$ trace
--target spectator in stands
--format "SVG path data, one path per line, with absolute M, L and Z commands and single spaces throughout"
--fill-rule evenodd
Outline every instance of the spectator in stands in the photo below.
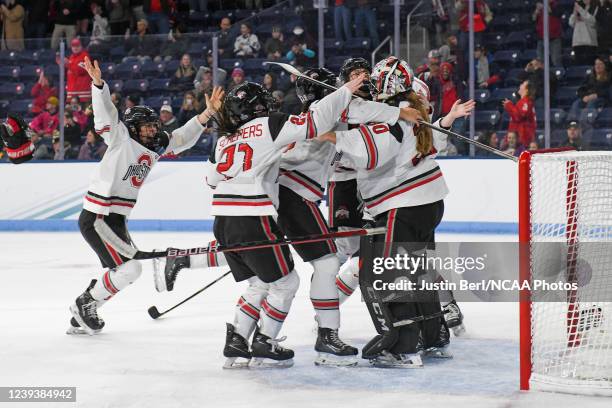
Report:
M 305 47 L 305 45 L 296 40 L 292 45 L 290 50 L 287 52 L 286 57 L 289 61 L 301 66 L 310 66 L 314 64 L 315 52 L 312 50 Z
M 351 3 L 351 0 L 335 0 L 334 15 L 334 31 L 336 40 L 339 41 L 348 40 L 352 38 L 351 31 L 352 24 L 351 21 L 351 12 L 349 8 L 349 3 Z
M 302 104 L 297 95 L 296 90 L 295 83 L 298 77 L 291 73 L 290 78 L 290 82 L 287 88 L 284 93 L 282 101 L 281 110 L 283 112 L 291 114 L 299 114 L 301 111 Z M 300 66 L 296 66 L 296 69 L 301 72 L 305 70 Z
M 487 130 L 482 134 L 478 137 L 478 141 L 490 147 L 497 149 L 499 149 L 499 139 L 495 130 Z M 497 157 L 492 153 L 483 149 L 478 149 L 476 154 L 480 156 L 490 157 Z
M 102 16 L 102 9 L 101 5 L 93 1 L 90 6 L 93 17 L 92 18 L 93 23 L 91 37 L 88 46 L 88 51 L 91 53 L 103 53 L 109 48 L 108 39 L 110 32 L 108 19 Z
M 534 59 L 527 64 L 523 72 L 518 75 L 518 80 L 523 81 L 528 80 L 532 83 L 535 90 L 535 98 L 543 97 L 544 93 L 544 62 L 539 59 Z M 550 77 L 550 88 L 552 97 L 556 93 L 557 85 L 557 79 L 555 75 L 551 74 Z
M 441 102 L 441 84 L 439 75 L 440 73 L 440 60 L 437 50 L 432 50 L 428 55 L 428 63 L 425 65 L 418 68 L 416 72 L 423 71 L 418 74 L 418 78 L 425 82 L 428 86 L 430 91 L 429 98 L 430 105 L 433 110 L 433 120 L 436 120 L 440 116 Z
M 93 113 L 93 109 L 91 104 L 88 104 L 83 111 L 87 119 L 86 126 L 85 124 L 85 129 L 93 129 L 95 128 L 94 124 Z M 122 115 L 122 111 L 118 109 L 119 114 L 119 118 L 121 121 Z
M 219 53 L 220 57 L 225 58 L 231 58 L 234 45 L 234 39 L 232 38 L 231 27 L 231 21 L 229 17 L 223 17 L 220 22 L 220 30 L 218 34 L 218 45 Z
M 196 98 L 197 98 L 201 106 L 205 106 L 205 95 L 211 95 L 213 88 L 213 83 L 212 70 L 207 67 L 200 67 L 198 74 L 202 73 L 199 79 L 197 75 L 195 82 L 194 80 Z
M 51 48 L 56 51 L 63 34 L 69 44 L 76 35 L 76 24 L 78 16 L 78 9 L 79 5 L 76 0 L 58 0 L 52 3 L 53 5 L 52 14 L 56 17 L 51 39 Z
M 504 99 L 503 103 L 503 107 L 510 117 L 510 122 L 508 127 L 508 131 L 516 131 L 519 136 L 519 142 L 523 145 L 527 145 L 535 139 L 536 125 L 536 118 L 534 101 L 535 90 L 533 84 L 527 80 L 522 82 L 519 88 L 518 93 L 521 98 L 515 105 L 508 99 Z
M 177 118 L 179 127 L 184 125 L 188 121 L 195 116 L 201 111 L 199 103 L 193 91 L 187 91 L 184 95 L 183 102 Z
M 246 81 L 245 80 L 245 74 L 243 69 L 238 67 L 237 67 L 232 70 L 232 71 L 230 84 L 228 84 L 227 89 L 228 92 L 232 89 Z
M 582 132 L 578 122 L 572 121 L 568 124 L 567 131 L 567 138 L 562 144 L 561 142 L 561 147 L 571 147 L 577 150 L 585 150 L 586 147 L 581 137 Z
M 462 83 L 455 78 L 453 74 L 453 65 L 447 62 L 441 64 L 440 69 L 441 99 L 441 108 L 440 112 L 443 117 L 450 112 L 455 102 L 460 99 L 463 94 L 463 88 Z
M 178 122 L 176 118 L 173 114 L 172 106 L 168 104 L 164 104 L 160 109 L 161 130 L 169 133 L 170 134 L 179 127 Z
M 188 36 L 182 34 L 187 30 L 183 23 L 178 23 L 169 34 L 168 37 L 161 50 L 160 59 L 167 61 L 178 58 L 188 52 L 190 42 Z
M 144 5 L 143 7 L 144 0 L 130 0 L 130 4 L 132 19 L 131 27 L 133 27 L 137 21 L 147 18 L 146 13 L 144 11 Z
M 580 120 L 580 113 L 582 109 L 599 109 L 605 106 L 609 96 L 609 89 L 611 82 L 611 76 L 605 62 L 602 58 L 596 58 L 592 73 L 588 75 L 577 91 L 578 97 L 573 103 L 568 114 L 568 120 Z
M 52 82 L 52 78 L 45 76 L 44 71 L 41 69 L 37 83 L 33 87 L 31 91 L 31 95 L 34 99 L 32 105 L 31 112 L 34 114 L 39 114 L 44 110 L 49 97 L 53 96 L 56 97 L 58 96 L 57 88 L 53 87 Z
M 0 19 L 3 25 L 1 49 L 5 50 L 20 51 L 24 50 L 24 28 L 23 24 L 25 16 L 25 12 L 24 7 L 15 0 L 6 0 L 4 4 L 0 5 Z
M 574 2 L 574 8 L 569 20 L 569 25 L 573 27 L 572 46 L 574 53 L 574 59 L 577 64 L 591 64 L 596 53 L 598 44 L 596 24 L 596 16 L 598 11 L 598 7 L 594 0 L 583 0 Z
M 81 145 L 77 159 L 80 160 L 96 160 L 98 161 L 102 159 L 106 151 L 107 147 L 100 136 L 96 134 L 93 128 L 90 128 L 87 132 L 85 142 Z
M 509 131 L 504 139 L 501 144 L 501 150 L 508 154 L 518 157 L 526 149 L 523 145 L 519 143 L 519 137 L 517 131 Z
M 234 46 L 234 55 L 238 57 L 257 57 L 258 54 L 261 47 L 257 36 L 253 33 L 250 25 L 246 23 L 242 23 L 240 27 L 240 35 L 235 39 Z
M 28 20 L 26 26 L 26 32 L 27 38 L 37 38 L 36 47 L 38 49 L 44 48 L 43 41 L 42 39 L 47 37 L 47 32 L 49 16 L 49 10 L 50 2 L 46 1 L 34 1 L 29 4 L 27 16 Z
M 111 95 L 111 100 L 117 109 L 120 113 L 123 112 L 123 108 L 122 97 L 120 93 L 118 92 L 112 92 Z
M 533 141 L 529 144 L 528 149 L 530 151 L 534 151 L 539 149 L 538 143 L 535 141 Z
M 129 56 L 136 56 L 142 63 L 149 59 L 156 54 L 157 45 L 150 35 L 148 28 L 148 24 L 147 20 L 142 19 L 137 22 L 136 35 L 131 35 L 126 31 L 125 38 L 125 48 Z
M 81 135 L 82 131 L 80 125 L 74 122 L 72 111 L 70 108 L 64 110 L 64 140 L 72 146 L 80 146 L 81 142 Z
M 85 130 L 88 122 L 88 118 L 81 106 L 80 101 L 78 97 L 74 97 L 70 99 L 70 104 L 66 106 L 66 111 L 70 110 L 72 113 L 72 118 L 74 122 L 80 126 L 82 131 Z
M 79 100 L 85 102 L 91 100 L 91 79 L 84 67 L 84 59 L 89 56 L 88 52 L 82 46 L 80 39 L 74 38 L 70 44 L 72 53 L 69 58 L 65 59 L 67 85 L 66 84 L 67 96 L 70 99 L 75 96 L 79 98 Z
M 61 147 L 59 131 L 55 131 L 52 138 L 52 146 L 54 154 L 53 159 L 54 160 L 70 159 L 74 158 L 71 151 L 71 144 L 66 140 L 64 140 L 64 150 L 63 155 L 61 151 Z
M 289 44 L 293 44 L 297 42 L 301 44 L 303 48 L 308 49 L 314 50 L 317 45 L 317 43 L 312 36 L 307 33 L 301 25 L 296 25 L 292 31 L 293 34 L 289 41 Z
M 140 104 L 140 98 L 134 95 L 129 95 L 125 98 L 125 102 L 124 109 L 126 110 Z
M 41 137 L 51 137 L 54 131 L 58 129 L 59 123 L 57 110 L 59 102 L 58 97 L 52 96 L 48 98 L 46 105 L 46 110 L 37 115 L 30 124 L 30 128 Z
M 170 25 L 169 21 L 171 1 L 169 0 L 143 0 L 143 10 L 146 15 L 148 21 L 152 27 L 152 31 L 159 34 L 168 34 Z
M 459 35 L 459 49 L 463 50 L 465 59 L 463 60 L 468 62 L 469 50 L 469 12 L 468 8 L 469 0 L 455 0 L 455 7 L 458 13 Z M 474 29 L 475 43 L 483 43 L 482 38 L 482 34 L 486 29 L 488 24 L 492 21 L 493 15 L 487 3 L 483 0 L 474 0 Z
M 110 27 L 111 35 L 124 35 L 130 24 L 130 0 L 106 0 L 106 8 L 108 12 L 108 19 Z
M 549 22 L 550 60 L 553 66 L 562 66 L 562 41 L 563 31 L 561 17 L 562 11 L 558 4 L 557 0 L 549 0 Z M 543 4 L 541 1 L 536 3 L 536 8 L 532 15 L 532 20 L 536 22 L 536 31 L 538 40 L 537 44 L 538 60 L 544 60 L 544 44 L 543 40 L 544 36 L 544 31 Z
M 369 37 L 373 48 L 379 44 L 379 38 L 377 28 L 376 8 L 379 4 L 379 0 L 357 0 L 357 7 L 354 13 L 354 18 L 356 30 L 356 37 L 365 37 L 365 28 L 367 27 Z
M 486 49 L 479 44 L 475 46 L 474 55 L 476 75 L 476 82 L 480 88 L 488 88 L 489 86 L 490 75 L 489 66 L 489 61 L 487 55 Z
M 284 36 L 282 32 L 282 28 L 279 26 L 273 26 L 272 31 L 271 37 L 267 40 L 264 46 L 264 50 L 267 56 L 268 60 L 275 61 L 281 59 L 285 52 Z
M 451 33 L 446 39 L 446 43 L 439 48 L 438 52 L 440 56 L 440 62 L 449 62 L 454 64 L 457 63 L 457 47 L 458 43 L 457 36 Z
M 601 54 L 609 54 L 612 47 L 612 0 L 600 0 L 599 10 L 596 17 L 597 21 L 598 45 Z
M 184 54 L 181 58 L 180 63 L 174 75 L 170 81 L 170 88 L 175 91 L 185 91 L 193 88 L 193 84 L 196 74 L 196 69 L 192 62 L 191 58 L 189 54 Z
M 31 136 L 31 141 L 34 146 L 33 159 L 38 160 L 49 160 L 53 159 L 53 154 L 51 148 L 45 141 L 42 136 L 37 133 L 33 133 Z
M 276 89 L 277 91 L 277 83 L 276 76 L 271 72 L 269 72 L 264 75 L 263 79 L 262 84 L 265 89 L 271 93 L 273 93 Z

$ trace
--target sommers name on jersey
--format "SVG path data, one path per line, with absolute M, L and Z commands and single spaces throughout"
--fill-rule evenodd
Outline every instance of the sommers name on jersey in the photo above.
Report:
M 137 200 L 139 190 L 151 169 L 160 158 L 159 154 L 148 149 L 130 137 L 127 127 L 119 121 L 117 109 L 112 102 L 107 83 L 100 88 L 92 84 L 92 105 L 94 112 L 94 122 L 95 130 L 104 140 L 108 147 L 107 151 L 93 175 L 83 205 L 85 209 L 98 214 L 108 215 L 110 213 L 129 215 Z M 165 152 L 177 154 L 192 147 L 197 141 L 204 129 L 196 116 L 183 126 L 172 132 L 169 144 Z
M 222 137 L 218 141 L 208 171 L 207 182 L 214 190 L 211 214 L 236 216 L 255 215 L 277 215 L 279 164 L 282 151 L 287 145 L 307 140 L 332 129 L 341 113 L 350 103 L 351 93 L 345 86 L 320 100 L 320 109 L 299 115 L 289 115 L 281 113 L 274 113 L 267 117 L 256 118 L 243 125 L 235 135 Z

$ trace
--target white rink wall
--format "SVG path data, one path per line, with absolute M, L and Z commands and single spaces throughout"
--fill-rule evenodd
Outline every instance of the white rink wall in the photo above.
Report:
M 90 177 L 97 163 L 70 162 L 62 163 L 40 163 L 33 162 L 20 165 L 0 164 L 0 231 L 31 230 L 77 230 L 75 220 L 80 212 L 82 198 L 87 189 Z M 487 159 L 441 159 L 439 162 L 451 192 L 445 201 L 445 215 L 439 232 L 481 233 L 517 233 L 517 164 L 509 160 Z M 211 229 L 212 219 L 210 212 L 211 191 L 204 182 L 206 163 L 195 161 L 165 161 L 157 164 L 148 177 L 141 191 L 138 202 L 130 218 L 130 229 L 137 230 L 207 231 Z

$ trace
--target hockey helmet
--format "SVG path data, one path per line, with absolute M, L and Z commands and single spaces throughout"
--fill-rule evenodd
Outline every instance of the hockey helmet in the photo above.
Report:
M 223 114 L 230 122 L 234 126 L 239 127 L 253 119 L 260 117 L 268 116 L 270 112 L 276 110 L 276 101 L 270 93 L 262 85 L 251 82 L 245 82 L 230 90 L 224 99 L 223 108 Z
M 130 137 L 148 149 L 155 152 L 159 153 L 169 145 L 169 136 L 167 132 L 161 131 L 161 123 L 157 114 L 153 109 L 147 106 L 138 105 L 127 109 L 124 113 L 124 122 L 129 132 Z M 140 137 L 140 127 L 147 124 L 155 126 L 157 128 L 155 135 L 146 142 L 143 142 Z
M 309 103 L 321 99 L 333 91 L 310 81 L 302 77 L 298 77 L 296 81 L 296 92 L 298 97 L 302 103 Z M 305 76 L 312 78 L 329 85 L 336 86 L 337 79 L 334 73 L 325 68 L 317 68 L 313 69 L 310 69 L 304 72 Z
M 395 97 L 397 95 L 408 92 L 413 88 L 413 76 L 407 62 L 391 55 L 377 63 L 372 72 L 372 76 L 377 92 L 377 100 L 382 101 Z
M 349 58 L 345 60 L 340 70 L 339 76 L 342 83 L 350 82 L 350 74 L 354 71 L 358 69 L 363 69 L 370 74 L 372 68 L 369 62 L 365 59 L 360 57 L 354 58 Z M 364 93 L 368 94 L 374 99 L 376 95 L 376 89 L 374 85 L 370 79 L 367 79 L 359 90 Z

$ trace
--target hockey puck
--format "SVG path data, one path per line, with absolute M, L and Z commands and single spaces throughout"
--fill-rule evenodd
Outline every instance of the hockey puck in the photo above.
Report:
M 148 309 L 148 312 L 151 317 L 151 318 L 156 319 L 161 315 L 157 309 L 156 306 L 153 306 Z

